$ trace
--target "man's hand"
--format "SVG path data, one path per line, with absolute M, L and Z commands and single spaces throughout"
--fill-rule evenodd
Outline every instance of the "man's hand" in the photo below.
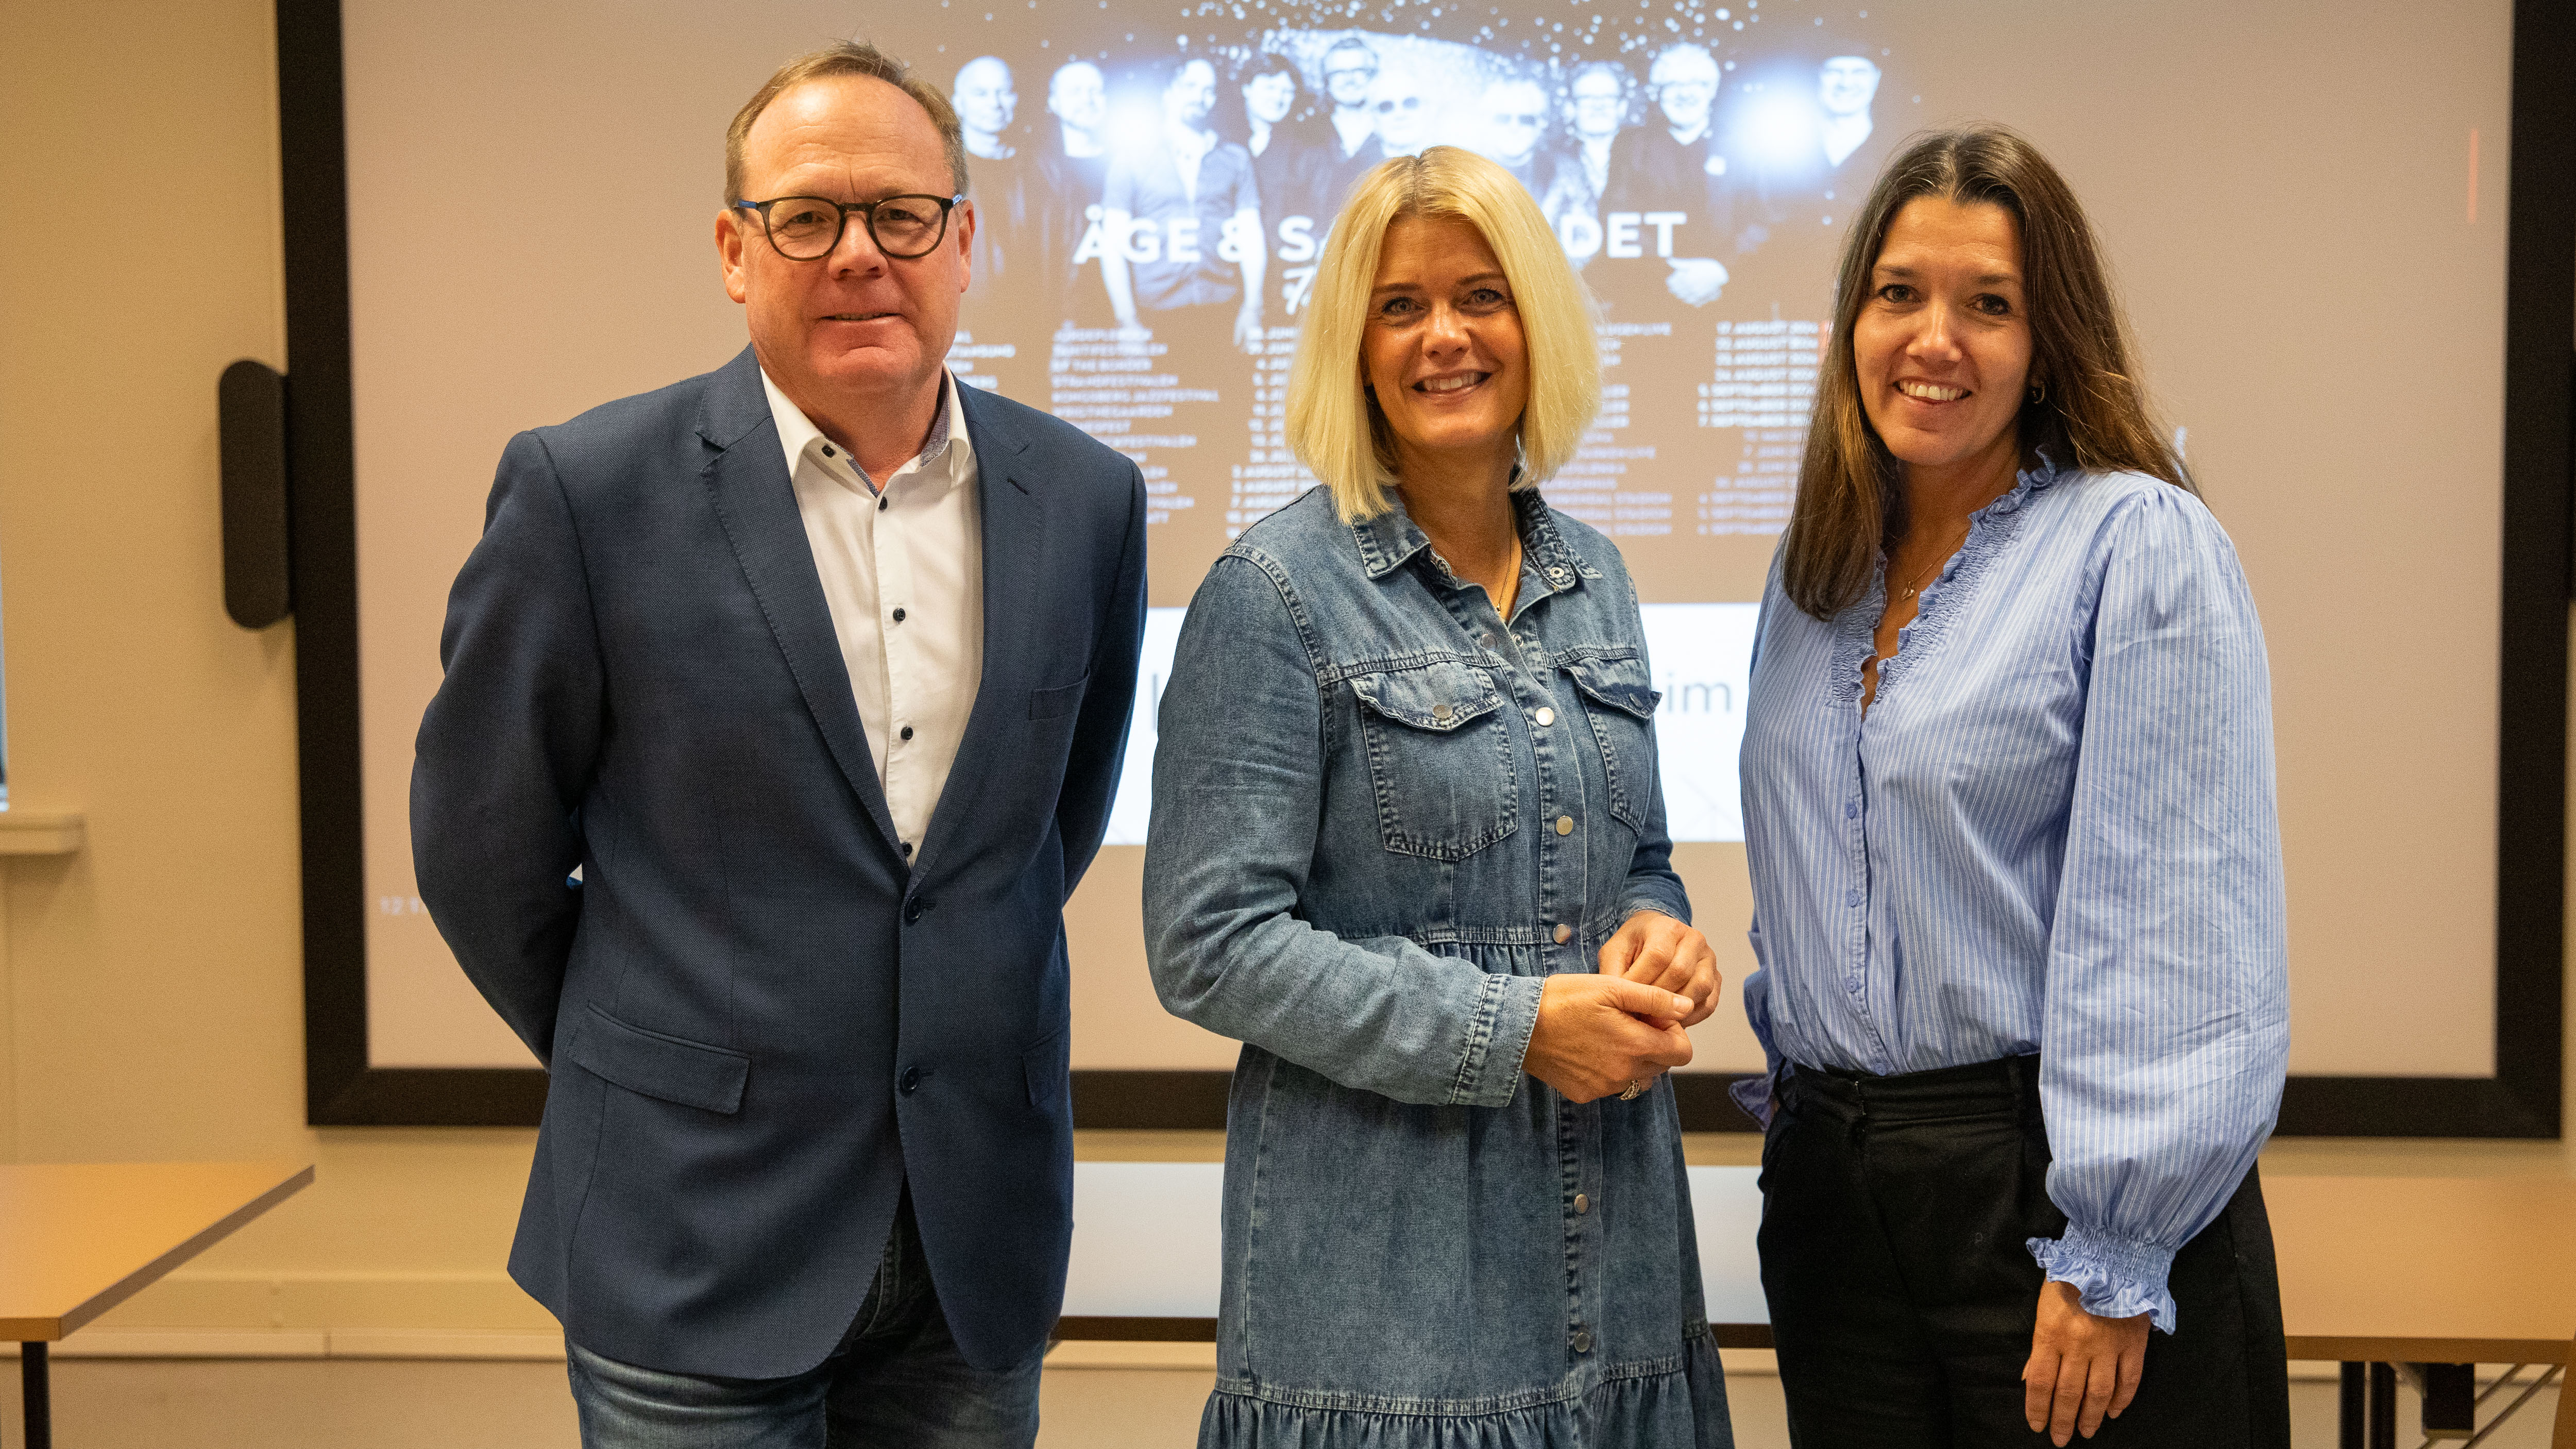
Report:
M 1642 1082 L 1691 1060 L 1692 1044 L 1673 1020 L 1692 1009 L 1691 1001 L 1661 989 L 1610 976 L 1569 973 L 1549 977 L 1543 985 L 1540 1005 L 1524 1061 L 1524 1069 L 1574 1102 L 1583 1103 L 1623 1091 L 1632 1082 Z
M 1676 1024 L 1685 1028 L 1701 1023 L 1714 1011 L 1723 985 L 1712 950 L 1702 932 L 1660 912 L 1642 911 L 1629 917 L 1599 951 L 1598 962 L 1601 974 L 1638 982 L 1682 995 L 1696 1005 L 1678 1017 L 1655 1017 L 1654 1025 Z
M 2129 1406 L 2139 1389 L 2151 1318 L 2147 1313 L 2120 1319 L 2098 1317 L 2081 1308 L 2078 1291 L 2069 1282 L 2046 1282 L 2038 1301 L 2032 1354 L 2024 1370 L 2026 1422 L 2034 1432 L 2048 1432 L 2054 1444 L 2064 1447 L 2075 1433 L 2092 1438 L 2106 1416 L 2116 1418 Z
M 1729 278 L 1727 267 L 1715 258 L 1670 258 L 1671 272 L 1667 279 L 1668 290 L 1681 301 L 1695 308 L 1717 300 Z

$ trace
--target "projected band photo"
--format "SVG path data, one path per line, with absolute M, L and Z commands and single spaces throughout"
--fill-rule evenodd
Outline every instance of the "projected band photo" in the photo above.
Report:
M 1232 26 L 1068 45 L 1049 16 L 991 23 L 992 47 L 934 39 L 931 47 L 964 131 L 975 214 L 974 273 L 951 365 L 968 382 L 1041 406 L 1133 457 L 1148 480 L 1156 617 L 1146 667 L 1149 690 L 1189 589 L 1227 540 L 1314 484 L 1283 438 L 1284 381 L 1322 247 L 1351 186 L 1384 160 L 1451 145 L 1494 159 L 1527 188 L 1596 302 L 1608 387 L 1595 431 L 1546 489 L 1552 504 L 1616 537 L 1642 577 L 1725 581 L 1697 592 L 1649 594 L 1673 831 L 1678 840 L 1740 840 L 1733 763 L 1754 599 L 1764 563 L 1788 513 L 1843 218 L 1883 160 L 1891 133 L 1876 115 L 1892 49 L 1845 29 L 1763 23 L 1759 11 L 1680 2 L 1631 13 L 1404 5 L 1367 10 L 1200 4 L 1183 18 Z M 1140 705 L 1112 842 L 1141 843 L 1155 698 Z

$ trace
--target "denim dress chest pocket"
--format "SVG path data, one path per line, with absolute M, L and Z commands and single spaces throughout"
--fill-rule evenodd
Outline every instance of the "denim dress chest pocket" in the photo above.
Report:
M 1354 675 L 1348 680 L 1358 704 L 1360 731 L 1386 851 L 1445 861 L 1460 860 L 1512 835 L 1517 826 L 1518 785 L 1510 735 L 1500 715 L 1501 698 L 1485 671 L 1456 661 L 1437 662 Z
M 1581 694 L 1588 722 L 1600 752 L 1608 786 L 1612 816 L 1634 830 L 1643 831 L 1658 787 L 1651 726 L 1661 696 L 1649 687 L 1648 665 L 1632 648 L 1566 659 L 1561 666 Z

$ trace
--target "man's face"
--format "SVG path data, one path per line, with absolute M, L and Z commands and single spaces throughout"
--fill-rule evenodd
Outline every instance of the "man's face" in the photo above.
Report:
M 1241 89 L 1247 112 L 1253 119 L 1269 125 L 1275 125 L 1284 120 L 1293 104 L 1296 93 L 1296 82 L 1287 72 L 1274 72 L 1256 77 Z
M 1536 151 L 1544 126 L 1545 98 L 1542 89 L 1533 82 L 1505 82 L 1489 88 L 1483 99 L 1492 158 L 1508 166 L 1526 165 Z
M 1844 56 L 1827 59 L 1819 70 L 1819 100 L 1826 112 L 1839 117 L 1865 113 L 1871 104 L 1880 81 L 1880 68 L 1863 56 Z
M 1014 116 L 1017 98 L 1008 66 L 996 57 L 986 56 L 971 61 L 959 70 L 951 99 L 964 129 L 994 136 L 1008 129 Z
M 1649 84 L 1670 127 L 1692 131 L 1706 126 L 1719 85 L 1719 74 L 1713 60 L 1704 53 L 1678 49 L 1658 58 L 1650 71 Z
M 1428 131 L 1430 113 L 1421 89 L 1408 74 L 1395 72 L 1381 75 L 1371 88 L 1368 103 L 1379 136 L 1390 153 L 1406 153 L 1419 149 Z
M 1213 67 L 1205 61 L 1191 61 L 1182 66 L 1168 85 L 1164 96 L 1166 116 L 1170 119 L 1195 130 L 1202 125 L 1212 110 L 1216 92 Z
M 1378 70 L 1375 60 L 1367 53 L 1354 48 L 1328 53 L 1323 64 L 1326 87 L 1338 108 L 1363 107 Z
M 1608 72 L 1593 71 L 1577 79 L 1571 87 L 1573 126 L 1578 134 L 1588 139 L 1607 139 L 1619 130 L 1623 106 L 1622 87 L 1618 79 Z
M 971 204 L 958 205 L 939 244 L 918 259 L 891 259 L 878 250 L 860 216 L 851 215 L 833 252 L 819 260 L 791 261 L 772 247 L 755 213 L 729 208 L 718 220 L 717 235 L 728 296 L 745 306 L 750 336 L 765 372 L 808 414 L 839 415 L 876 405 L 902 406 L 934 384 L 955 332 L 974 221 Z M 758 201 L 800 194 L 856 203 L 901 194 L 948 196 L 955 188 L 938 131 L 922 106 L 894 86 L 866 76 L 838 76 L 799 84 L 776 97 L 754 122 L 743 147 L 745 199 Z
M 1051 79 L 1047 108 L 1063 124 L 1084 132 L 1097 130 L 1105 116 L 1105 81 L 1100 71 L 1088 62 L 1076 62 L 1060 68 Z

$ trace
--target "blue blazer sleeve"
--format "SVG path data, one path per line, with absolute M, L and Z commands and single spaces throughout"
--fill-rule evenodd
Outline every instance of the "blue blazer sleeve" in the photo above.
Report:
M 1094 652 L 1057 809 L 1058 833 L 1064 855 L 1064 887 L 1068 900 L 1102 843 L 1123 764 L 1134 701 L 1146 604 L 1145 497 L 1140 473 L 1130 465 L 1128 514 L 1121 557 L 1108 612 Z
M 579 887 L 567 879 L 584 858 L 579 810 L 605 737 L 603 673 L 579 538 L 553 462 L 539 436 L 522 432 L 506 448 L 487 508 L 486 529 L 452 588 L 440 649 L 445 675 L 418 734 L 410 810 L 416 880 L 422 900 L 471 981 L 539 1060 L 551 1065 L 556 1012 L 581 909 Z

